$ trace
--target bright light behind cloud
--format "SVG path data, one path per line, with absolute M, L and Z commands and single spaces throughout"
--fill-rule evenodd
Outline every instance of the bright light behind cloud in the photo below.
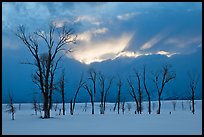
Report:
M 101 28 L 89 30 L 82 33 L 78 35 L 77 40 L 82 41 L 90 42 L 93 36 L 96 35 L 100 35 L 105 33 L 109 30 L 108 29 L 104 27 L 105 28 Z
M 174 55 L 179 53 L 172 53 L 164 51 L 159 51 L 155 54 L 166 55 L 168 57 L 172 57 L 170 56 Z
M 119 37 L 115 38 L 110 38 L 110 39 L 98 42 L 87 41 L 86 43 L 82 43 L 82 44 L 75 47 L 74 52 L 71 53 L 71 57 L 81 62 L 86 64 L 90 64 L 94 62 L 100 62 L 109 59 L 113 59 L 128 46 L 128 42 L 131 40 L 132 36 L 131 34 L 124 34 Z
M 164 34 L 163 36 L 160 32 L 159 34 L 155 36 L 143 45 L 142 45 L 140 49 L 143 50 L 150 49 L 151 48 L 156 44 L 162 39 L 164 38 Z

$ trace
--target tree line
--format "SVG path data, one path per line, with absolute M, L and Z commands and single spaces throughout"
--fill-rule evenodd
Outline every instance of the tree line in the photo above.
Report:
M 29 62 L 24 62 L 21 64 L 26 64 L 33 65 L 36 69 L 32 75 L 32 80 L 34 84 L 38 87 L 41 92 L 43 99 L 43 108 L 44 114 L 43 118 L 50 118 L 50 111 L 52 108 L 53 100 L 52 102 L 53 95 L 53 91 L 56 90 L 60 91 L 62 99 L 63 109 L 63 115 L 65 115 L 65 95 L 64 97 L 65 89 L 65 72 L 63 69 L 61 78 L 57 80 L 56 77 L 57 71 L 59 71 L 59 63 L 66 54 L 72 52 L 71 44 L 76 44 L 77 36 L 72 29 L 70 29 L 66 26 L 59 28 L 56 27 L 56 24 L 50 23 L 48 32 L 46 32 L 39 30 L 29 34 L 26 33 L 26 29 L 23 25 L 19 26 L 17 30 L 16 35 L 23 43 L 33 57 L 33 61 Z M 84 79 L 83 73 L 81 76 L 74 96 L 70 101 L 70 114 L 73 115 L 75 107 L 77 96 L 79 92 L 82 88 L 87 92 L 90 98 L 92 108 L 91 113 L 94 114 L 94 104 L 97 91 L 100 93 L 100 114 L 105 114 L 107 95 L 109 94 L 113 81 L 114 77 L 108 79 L 102 72 L 97 72 L 93 69 L 88 70 L 88 78 Z M 117 90 L 117 101 L 118 115 L 121 101 L 121 88 L 126 82 L 129 88 L 128 90 L 130 95 L 135 101 L 136 107 L 135 113 L 141 114 L 142 110 L 142 98 L 145 94 L 142 92 L 143 88 L 145 92 L 148 99 L 148 113 L 151 114 L 151 98 L 147 83 L 147 79 L 146 66 L 144 65 L 142 73 L 135 69 L 133 70 L 133 74 L 134 80 L 132 77 L 128 77 L 124 82 L 119 76 L 116 82 Z M 170 64 L 166 64 L 162 66 L 161 71 L 156 71 L 153 73 L 153 82 L 156 88 L 157 93 L 158 97 L 158 107 L 157 114 L 160 114 L 161 104 L 161 96 L 165 88 L 166 84 L 175 79 L 176 77 L 176 72 L 172 70 L 172 66 Z M 194 114 L 194 96 L 196 87 L 198 82 L 198 78 L 193 77 L 195 76 L 190 76 L 190 83 L 189 85 L 192 92 L 192 111 Z M 13 100 L 10 96 L 10 109 L 13 114 L 13 107 L 12 109 Z M 135 86 L 133 81 L 136 81 L 137 84 Z M 97 89 L 97 84 L 99 85 L 99 89 Z

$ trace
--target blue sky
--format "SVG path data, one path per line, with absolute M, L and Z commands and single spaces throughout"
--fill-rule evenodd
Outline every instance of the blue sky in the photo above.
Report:
M 9 76 L 17 80 L 14 73 L 9 73 L 14 71 L 18 72 L 21 69 L 32 68 L 27 66 L 20 66 L 19 62 L 32 59 L 22 42 L 14 34 L 18 25 L 22 24 L 26 26 L 29 32 L 30 32 L 40 29 L 46 31 L 50 22 L 55 23 L 59 27 L 65 24 L 73 28 L 78 36 L 77 43 L 74 47 L 72 53 L 66 56 L 67 59 L 73 59 L 83 65 L 89 66 L 93 63 L 97 62 L 101 62 L 109 60 L 115 60 L 122 57 L 127 57 L 131 59 L 135 59 L 142 55 L 155 55 L 157 54 L 166 56 L 170 58 L 176 55 L 188 55 L 190 56 L 202 48 L 202 3 L 196 2 L 88 2 L 84 3 L 80 2 L 68 2 L 64 3 L 58 2 L 22 2 L 4 2 L 2 5 L 2 38 L 3 84 L 3 90 L 9 89 Z M 193 64 L 200 69 L 202 64 Z M 24 71 L 29 75 L 32 71 L 27 70 L 28 72 Z

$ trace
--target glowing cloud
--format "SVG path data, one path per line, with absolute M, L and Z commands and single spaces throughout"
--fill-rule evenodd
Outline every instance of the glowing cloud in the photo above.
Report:
M 104 27 L 105 28 L 94 29 L 86 31 L 78 35 L 77 40 L 81 41 L 85 41 L 88 42 L 92 39 L 93 35 L 97 35 L 104 34 L 108 31 L 108 29 Z
M 127 51 L 122 51 L 124 52 L 120 52 L 116 57 L 121 57 L 119 56 L 128 57 L 134 57 L 135 58 L 142 55 L 142 54 L 138 52 L 137 54 L 137 52 Z
M 156 54 L 165 55 L 168 57 L 171 57 L 173 55 L 178 54 L 180 53 L 172 53 L 164 51 L 161 50 L 161 51 L 156 52 Z
M 75 47 L 74 52 L 72 52 L 70 56 L 68 54 L 68 56 L 77 60 L 81 62 L 86 64 L 90 64 L 94 62 L 100 62 L 109 59 L 113 59 L 122 51 L 128 46 L 128 42 L 131 40 L 132 36 L 133 35 L 127 34 L 123 34 L 123 35 L 117 38 L 110 38 L 110 39 L 99 42 L 95 42 L 87 41 L 84 43 Z

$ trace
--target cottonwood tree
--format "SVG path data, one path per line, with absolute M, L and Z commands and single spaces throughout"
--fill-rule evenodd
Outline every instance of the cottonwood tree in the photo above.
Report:
M 129 79 L 131 78 L 127 79 L 128 84 L 130 88 L 130 90 L 128 90 L 130 94 L 133 98 L 135 100 L 136 106 L 135 115 L 137 111 L 138 115 L 139 113 L 139 109 L 140 111 L 139 106 L 139 104 L 137 99 L 137 95 L 133 84 L 132 80 Z
M 41 91 L 43 98 L 43 102 L 44 118 L 50 118 L 50 113 L 51 105 L 52 95 L 54 76 L 56 72 L 56 69 L 60 60 L 61 60 L 63 56 L 69 52 L 71 52 L 70 44 L 76 42 L 76 37 L 77 37 L 74 33 L 73 29 L 67 29 L 66 25 L 60 28 L 56 28 L 56 24 L 51 23 L 49 27 L 49 32 L 47 33 L 43 31 L 36 31 L 31 35 L 27 35 L 25 31 L 25 27 L 21 25 L 18 29 L 16 34 L 18 38 L 22 41 L 27 48 L 28 50 L 31 54 L 34 60 L 34 63 L 29 62 L 26 64 L 29 64 L 34 65 L 37 69 L 34 74 L 36 81 L 36 83 Z M 44 53 L 45 53 L 45 58 L 41 59 L 42 52 Z M 63 53 L 64 50 L 64 55 L 59 53 Z M 57 29 L 58 33 L 55 33 Z M 46 52 L 43 52 L 45 50 L 46 48 Z M 44 43 L 41 42 L 43 41 Z
M 34 94 L 33 99 L 33 105 L 32 109 L 34 109 L 35 113 L 36 116 L 37 114 L 38 109 L 36 96 Z
M 137 81 L 138 87 L 137 85 L 138 88 L 139 100 L 138 99 L 139 103 L 139 112 L 141 115 L 142 109 L 142 97 L 141 84 L 141 77 L 138 72 L 134 69 L 135 74 L 136 74 Z
M 96 95 L 96 87 L 97 75 L 96 71 L 92 68 L 93 69 L 90 69 L 88 73 L 89 73 L 89 78 L 87 79 L 90 79 L 93 85 L 94 98 Z
M 86 90 L 88 93 L 90 97 L 91 104 L 92 108 L 92 114 L 94 114 L 94 94 L 92 89 L 90 85 L 91 84 L 85 83 L 83 86 Z
M 151 105 L 150 94 L 147 88 L 146 83 L 146 67 L 144 64 L 143 73 L 143 85 L 147 95 L 148 99 L 148 111 L 150 115 L 151 113 Z
M 9 91 L 8 96 L 9 98 L 9 102 L 6 107 L 7 108 L 6 111 L 7 112 L 11 114 L 12 118 L 13 121 L 14 119 L 14 115 L 16 111 L 16 107 L 15 109 L 14 104 L 13 93 L 12 95 Z
M 101 73 L 98 74 L 100 88 L 101 92 L 101 99 L 100 110 L 100 114 L 104 114 L 105 112 L 105 106 L 106 102 L 107 94 L 112 84 L 112 82 L 113 78 L 111 78 L 108 82 L 107 87 L 105 86 L 106 82 L 105 76 Z
M 86 82 L 87 83 L 84 83 L 83 87 L 85 88 L 88 93 L 90 97 L 92 108 L 92 114 L 94 114 L 94 101 L 96 94 L 96 85 L 97 75 L 96 71 L 92 68 L 93 69 L 89 69 L 88 73 L 89 75 L 88 80 L 89 80 L 90 80 L 93 85 L 93 90 L 92 87 L 89 83 L 89 81 Z
M 117 84 L 118 91 L 117 98 L 117 103 L 118 113 L 119 115 L 120 105 L 121 93 L 122 81 L 120 77 Z
M 123 113 L 124 115 L 125 107 L 125 98 L 122 102 L 121 107 Z
M 192 107 L 191 106 L 192 109 L 191 110 L 194 115 L 195 112 L 195 101 L 194 103 L 195 97 L 195 92 L 197 85 L 199 81 L 200 76 L 198 76 L 200 75 L 192 72 L 188 72 L 189 80 L 189 85 L 191 92 L 191 101 L 192 105 L 191 103 Z
M 156 88 L 158 95 L 158 107 L 157 114 L 160 114 L 161 104 L 161 96 L 163 92 L 165 85 L 170 81 L 174 79 L 175 79 L 176 75 L 176 73 L 175 72 L 170 70 L 172 66 L 169 64 L 165 64 L 164 66 L 163 64 L 162 70 L 159 72 L 154 73 L 154 77 L 153 81 L 156 87 Z M 159 83 L 159 82 L 161 76 L 161 83 Z
M 63 70 L 61 78 L 59 82 L 59 89 L 61 94 L 62 100 L 62 107 L 63 115 L 65 115 L 65 92 L 64 94 L 65 88 L 65 74 L 64 70 Z
M 70 111 L 71 115 L 73 115 L 75 107 L 76 99 L 78 94 L 80 90 L 83 86 L 85 83 L 83 79 L 83 74 L 82 72 L 81 77 L 79 81 L 77 89 L 74 97 L 73 102 L 71 98 L 70 105 Z

